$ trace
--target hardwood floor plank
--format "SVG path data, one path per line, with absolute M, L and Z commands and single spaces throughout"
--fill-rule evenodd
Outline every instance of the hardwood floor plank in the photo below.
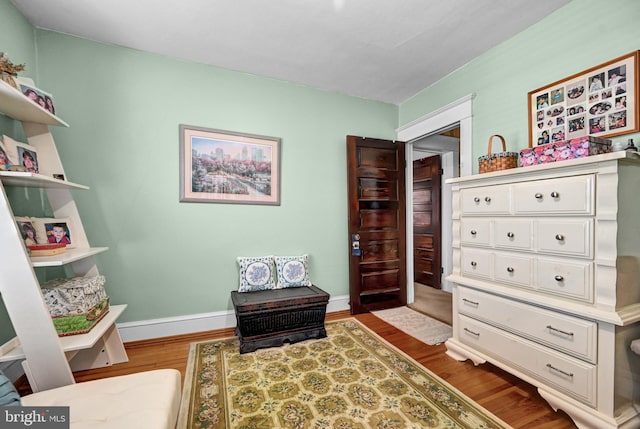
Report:
M 536 388 L 525 382 L 488 363 L 476 366 L 469 361 L 459 362 L 447 356 L 444 344 L 430 346 L 408 335 L 369 313 L 355 316 L 359 321 L 418 362 L 516 429 L 570 429 L 576 427 L 568 416 L 562 412 L 555 412 L 538 394 Z M 180 371 L 184 380 L 190 343 L 234 336 L 233 328 L 223 330 L 134 342 L 124 344 L 129 357 L 129 362 L 108 367 L 73 373 L 77 382 L 161 368 L 174 368 Z M 348 312 L 327 313 L 327 321 L 335 320 L 350 316 Z M 24 377 L 16 384 L 21 394 L 29 393 L 30 389 Z

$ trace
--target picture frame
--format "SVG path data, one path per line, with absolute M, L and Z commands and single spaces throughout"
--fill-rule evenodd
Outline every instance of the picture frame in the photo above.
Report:
M 21 143 L 16 143 L 17 160 L 17 164 L 25 167 L 27 172 L 32 173 L 39 174 L 39 168 L 37 150 L 33 146 Z
M 22 238 L 26 246 L 42 244 L 46 243 L 46 238 L 37 236 L 37 231 L 31 220 L 27 218 L 15 218 Z
M 4 170 L 8 169 L 12 164 L 13 166 L 12 160 L 11 160 L 7 149 L 4 145 L 2 141 L 0 141 L 0 170 Z
M 64 243 L 68 249 L 76 247 L 74 240 L 74 234 L 75 228 L 71 219 L 66 217 L 60 218 L 17 217 L 14 218 L 18 227 L 26 246 L 27 245 L 54 243 Z
M 23 166 L 27 172 L 38 174 L 39 172 L 39 165 L 37 149 L 31 145 L 17 141 L 3 134 L 2 139 L 2 145 L 1 147 L 6 157 L 5 164 L 6 167 L 14 165 Z
M 179 128 L 180 142 L 180 202 L 232 203 L 247 204 L 280 205 L 280 162 L 281 142 L 280 138 L 213 129 L 181 124 Z
M 46 110 L 53 115 L 55 115 L 55 108 L 52 95 L 34 86 L 31 86 L 23 82 L 18 81 L 21 93 L 33 102 L 41 107 Z
M 43 224 L 46 232 L 47 242 L 50 243 L 60 243 L 64 244 L 68 246 L 72 245 L 72 237 L 71 233 L 70 228 L 66 220 L 59 220 L 55 220 L 50 222 L 44 222 Z
M 640 51 L 635 51 L 532 91 L 528 92 L 529 136 L 529 147 L 572 139 L 588 135 L 604 138 L 633 133 L 640 130 L 640 111 L 638 107 L 639 93 L 638 64 Z

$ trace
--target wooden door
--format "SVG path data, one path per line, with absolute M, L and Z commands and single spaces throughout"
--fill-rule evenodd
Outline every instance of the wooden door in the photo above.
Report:
M 432 156 L 427 158 L 417 160 L 413 162 L 413 217 L 414 267 L 414 281 L 441 290 L 441 212 L 440 197 L 441 181 L 441 156 Z
M 350 299 L 351 313 L 356 314 L 379 309 L 401 306 L 406 304 L 406 270 L 405 147 L 404 143 L 363 137 L 347 136 L 349 224 L 348 238 L 350 266 Z

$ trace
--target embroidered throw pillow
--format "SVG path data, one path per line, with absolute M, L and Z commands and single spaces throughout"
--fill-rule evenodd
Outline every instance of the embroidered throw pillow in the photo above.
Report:
M 311 286 L 310 276 L 308 270 L 308 255 L 305 255 L 299 256 L 276 256 L 275 259 L 277 274 L 277 289 L 281 288 L 307 286 Z
M 247 292 L 271 289 L 275 289 L 275 281 L 274 260 L 273 256 L 263 256 L 261 257 L 238 257 L 237 261 L 239 265 L 239 273 L 240 279 L 238 292 Z

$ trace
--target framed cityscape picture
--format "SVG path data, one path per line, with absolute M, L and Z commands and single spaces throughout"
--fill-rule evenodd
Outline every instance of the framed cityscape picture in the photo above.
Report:
M 640 128 L 638 101 L 639 97 L 638 70 L 639 51 L 635 51 L 528 93 L 529 131 L 529 147 L 548 143 L 557 142 L 587 135 L 605 138 L 637 132 Z
M 236 203 L 280 205 L 280 150 L 281 140 L 277 138 L 184 125 L 180 125 L 180 202 Z

